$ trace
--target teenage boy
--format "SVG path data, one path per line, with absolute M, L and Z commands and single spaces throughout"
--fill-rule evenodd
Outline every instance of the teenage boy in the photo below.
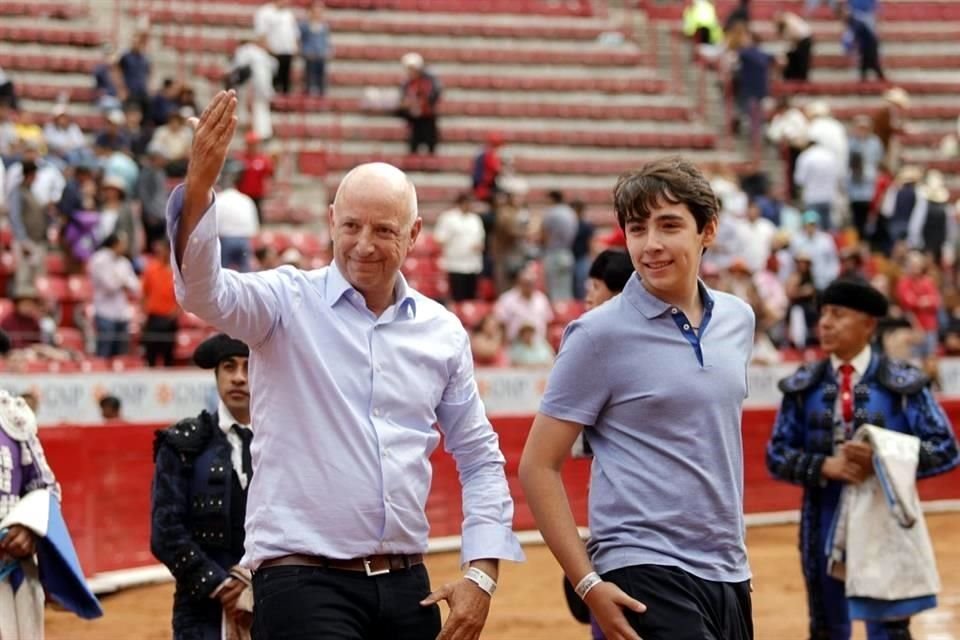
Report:
M 569 325 L 521 460 L 520 477 L 530 506 L 545 540 L 608 639 L 651 640 L 745 640 L 753 638 L 749 573 L 744 537 L 741 408 L 747 393 L 747 375 L 755 321 L 752 309 L 736 297 L 709 289 L 697 278 L 702 254 L 716 239 L 719 202 L 699 169 L 681 158 L 667 158 L 622 176 L 614 189 L 615 210 L 636 272 L 620 295 Z M 590 540 L 585 548 L 578 536 L 559 471 L 582 429 L 594 454 L 589 505 Z

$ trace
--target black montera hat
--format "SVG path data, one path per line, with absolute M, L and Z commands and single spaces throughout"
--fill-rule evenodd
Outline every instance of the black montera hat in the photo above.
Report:
M 853 278 L 844 278 L 833 281 L 823 292 L 820 299 L 820 305 L 833 305 L 845 307 L 864 313 L 877 318 L 882 318 L 886 316 L 888 311 L 888 302 L 885 296 L 877 289 L 864 280 Z
M 214 369 L 223 360 L 232 357 L 249 357 L 249 348 L 244 342 L 232 338 L 225 334 L 221 333 L 208 338 L 198 346 L 193 355 L 194 363 L 199 367 L 205 369 Z

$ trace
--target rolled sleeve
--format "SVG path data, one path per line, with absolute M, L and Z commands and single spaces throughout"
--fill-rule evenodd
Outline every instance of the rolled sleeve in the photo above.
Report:
M 463 344 L 453 368 L 453 372 L 437 410 L 438 419 L 445 435 L 445 448 L 455 459 L 462 488 L 464 520 L 462 530 L 461 563 L 465 564 L 473 560 L 489 558 L 521 561 L 525 558 L 519 542 L 513 531 L 514 506 L 504 471 L 505 459 L 499 447 L 499 438 L 487 418 L 474 377 L 472 357 L 466 333 L 462 332 Z
M 171 258 L 176 298 L 183 308 L 220 330 L 247 343 L 252 348 L 258 347 L 270 337 L 283 316 L 289 291 L 294 288 L 295 269 L 288 267 L 267 271 L 243 274 L 221 268 L 221 249 L 218 234 L 215 200 L 205 212 L 190 235 L 180 263 L 176 259 L 175 244 L 183 206 L 184 190 L 182 184 L 172 192 L 167 205 L 167 228 L 172 245 Z

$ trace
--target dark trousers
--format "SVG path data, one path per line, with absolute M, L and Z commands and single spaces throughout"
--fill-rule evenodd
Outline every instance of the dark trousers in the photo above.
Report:
M 308 566 L 279 566 L 258 570 L 253 576 L 254 604 L 253 640 L 388 640 L 434 640 L 442 627 L 439 606 L 422 607 L 419 602 L 430 593 L 429 577 L 423 564 L 377 576 L 368 576 L 364 573 Z
M 861 239 L 865 239 L 868 237 L 867 226 L 871 202 L 850 201 L 850 207 L 854 225 Z
M 434 154 L 436 146 L 438 142 L 438 133 L 436 117 L 412 117 L 408 119 L 409 125 L 409 141 L 410 153 L 414 154 L 418 152 L 419 147 L 425 146 L 430 154 Z
M 129 348 L 129 322 L 114 320 L 95 315 L 94 322 L 96 333 L 96 356 L 106 358 L 128 354 Z
M 291 89 L 291 69 L 293 56 L 290 54 L 279 54 L 274 56 L 277 60 L 278 64 L 276 73 L 273 80 L 274 89 L 279 93 L 284 94 L 289 94 Z
M 749 581 L 737 583 L 726 583 L 704 580 L 675 567 L 651 565 L 637 565 L 616 570 L 602 575 L 603 579 L 614 583 L 629 595 L 647 605 L 647 611 L 642 614 L 624 611 L 632 628 L 645 640 L 753 640 L 752 608 Z
M 144 347 L 146 361 L 150 367 L 161 366 L 172 366 L 174 362 L 174 351 L 178 326 L 177 315 L 169 316 L 149 315 L 146 320 L 143 329 L 141 341 Z
M 786 80 L 800 81 L 807 82 L 809 74 L 812 50 L 812 38 L 808 37 L 796 43 L 793 49 L 787 53 L 786 65 L 783 72 L 783 79 Z
M 472 300 L 476 298 L 478 279 L 479 274 L 471 273 L 448 273 L 450 289 L 450 295 L 453 300 L 457 302 L 467 300 Z
M 305 59 L 305 91 L 310 95 L 315 95 L 324 96 L 326 86 L 325 65 L 325 60 L 321 59 L 313 60 Z

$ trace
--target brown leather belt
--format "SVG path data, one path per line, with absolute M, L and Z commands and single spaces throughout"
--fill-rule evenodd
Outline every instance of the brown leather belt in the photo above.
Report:
M 349 571 L 364 572 L 368 577 L 406 569 L 423 563 L 423 554 L 397 555 L 377 555 L 353 559 L 337 559 L 301 554 L 291 554 L 267 560 L 260 564 L 260 569 L 284 566 L 312 566 Z

